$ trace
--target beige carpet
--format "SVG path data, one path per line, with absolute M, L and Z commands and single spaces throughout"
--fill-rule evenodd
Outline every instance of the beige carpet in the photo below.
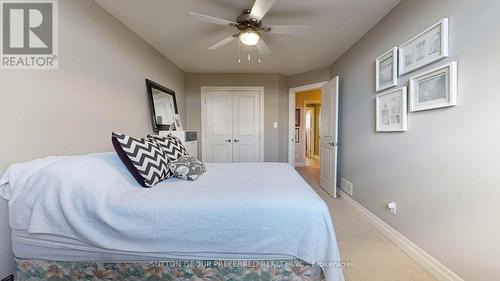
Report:
M 348 268 L 343 269 L 346 281 L 418 281 L 437 280 L 417 264 L 373 227 L 353 209 L 349 205 L 339 198 L 334 199 L 327 194 L 324 190 L 319 187 L 319 169 L 314 167 L 298 167 L 297 170 L 302 176 L 316 191 L 328 205 L 333 219 L 342 260 L 351 263 Z

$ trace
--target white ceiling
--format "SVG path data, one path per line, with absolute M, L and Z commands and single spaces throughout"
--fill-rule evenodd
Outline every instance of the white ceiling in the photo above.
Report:
M 94 0 L 101 6 L 187 73 L 277 73 L 291 75 L 327 66 L 333 62 L 368 31 L 401 0 L 279 0 L 262 20 L 266 24 L 281 24 L 310 25 L 310 33 L 299 35 L 265 34 L 264 38 L 271 50 L 271 55 L 262 58 L 261 64 L 257 62 L 257 47 L 242 47 L 242 61 L 238 64 L 238 40 L 234 40 L 230 43 L 216 50 L 207 50 L 210 45 L 234 33 L 236 29 L 192 20 L 186 14 L 191 11 L 234 21 L 243 9 L 252 7 L 255 0 L 121 0 Z M 245 57 L 249 52 L 253 59 L 249 62 Z

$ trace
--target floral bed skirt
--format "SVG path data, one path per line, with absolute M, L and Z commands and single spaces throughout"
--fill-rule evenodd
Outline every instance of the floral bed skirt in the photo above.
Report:
M 199 281 L 218 280 L 225 281 L 240 280 L 249 281 L 256 280 L 269 281 L 273 280 L 316 281 L 324 280 L 323 271 L 318 267 L 314 267 L 299 260 L 250 261 L 205 261 L 175 260 L 169 261 L 112 263 L 96 262 L 68 262 L 16 259 L 17 267 L 16 280 L 108 280 L 133 281 L 146 280 L 186 280 Z

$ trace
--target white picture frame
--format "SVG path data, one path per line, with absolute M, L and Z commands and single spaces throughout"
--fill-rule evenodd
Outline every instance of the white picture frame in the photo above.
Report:
M 443 58 L 448 57 L 448 18 L 444 18 L 428 28 L 405 43 L 399 46 L 398 63 L 399 77 Z
M 376 132 L 396 132 L 407 131 L 407 121 L 408 117 L 407 100 L 407 87 L 400 87 L 400 88 L 389 90 L 376 96 Z
M 176 130 L 177 131 L 181 131 L 183 130 L 181 121 L 180 116 L 179 114 L 174 114 L 173 117 Z
M 453 62 L 431 69 L 423 73 L 409 79 L 409 104 L 410 112 L 420 111 L 446 107 L 455 106 L 457 105 L 457 89 L 458 87 L 457 62 L 453 60 Z
M 398 47 L 393 47 L 393 48 L 385 52 L 376 59 L 375 65 L 375 69 L 376 77 L 375 76 L 376 84 L 376 92 L 378 92 L 392 87 L 397 86 L 398 70 Z

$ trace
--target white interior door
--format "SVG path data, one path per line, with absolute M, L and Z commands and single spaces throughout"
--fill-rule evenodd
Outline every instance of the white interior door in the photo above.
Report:
M 205 142 L 205 152 L 206 162 L 218 163 L 233 162 L 233 157 L 232 138 L 233 134 L 232 129 L 232 109 L 233 105 L 232 100 L 232 93 L 221 91 L 219 92 L 212 92 L 205 96 L 205 119 L 206 129 Z
M 232 108 L 233 140 L 233 153 L 232 151 L 233 162 L 260 162 L 260 91 L 233 91 L 232 101 L 233 105 Z
M 322 93 L 321 98 L 322 100 L 320 138 L 320 186 L 332 196 L 336 198 L 337 170 L 337 164 L 338 120 L 338 107 L 339 85 L 339 77 L 337 76 L 322 87 Z

